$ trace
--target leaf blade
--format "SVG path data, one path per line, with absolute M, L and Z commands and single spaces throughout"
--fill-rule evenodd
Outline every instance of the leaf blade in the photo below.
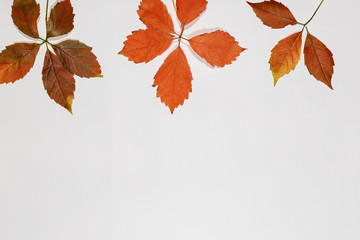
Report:
M 192 48 L 197 54 L 208 62 L 212 66 L 223 67 L 228 64 L 231 64 L 245 49 L 239 46 L 238 42 L 228 33 L 223 31 L 217 30 L 217 31 L 209 33 L 202 34 L 194 37 L 189 40 L 189 42 Z
M 184 27 L 195 20 L 195 19 L 199 17 L 201 13 L 205 11 L 207 6 L 207 0 L 177 0 L 176 2 L 177 12 L 177 16 L 179 20 L 182 25 L 182 27 Z
M 190 67 L 188 63 L 185 55 L 181 48 L 178 46 L 165 60 L 163 64 L 159 69 L 154 78 L 154 87 L 158 86 L 157 91 L 157 95 L 165 105 L 169 107 L 172 114 L 179 105 L 183 105 L 184 101 L 189 98 L 189 93 L 192 92 L 192 87 L 191 83 L 192 79 L 192 75 Z
M 30 70 L 33 66 L 37 55 L 39 50 L 40 45 L 35 43 L 29 44 L 31 43 L 17 43 L 6 47 L 6 49 L 0 53 L 0 84 L 5 83 L 12 83 L 24 77 Z
M 102 77 L 100 64 L 98 63 L 97 58 L 92 52 L 92 48 L 77 40 L 66 40 L 53 46 L 56 54 L 64 67 L 72 73 L 78 76 L 83 78 Z
M 142 29 L 133 32 L 132 35 L 129 35 L 124 43 L 124 48 L 118 53 L 125 56 L 131 61 L 138 63 L 146 63 L 152 60 L 163 53 L 169 48 L 171 44 L 173 39 L 170 35 L 166 34 L 150 29 L 143 30 Z
M 66 70 L 58 58 L 53 53 L 48 50 L 45 56 L 44 65 L 42 73 L 43 77 L 43 81 L 44 87 L 48 94 L 50 98 L 60 105 L 66 109 L 72 114 L 72 103 L 74 98 L 75 86 L 75 80 L 72 73 Z
M 140 3 L 139 8 L 137 12 L 139 16 L 141 21 L 150 29 L 157 30 L 168 33 L 174 33 L 174 25 L 171 17 L 166 7 L 161 0 L 144 0 Z
M 305 64 L 308 69 L 309 73 L 315 77 L 318 80 L 322 82 L 327 85 L 331 89 L 333 89 L 331 81 L 332 80 L 332 76 L 334 72 L 334 67 L 335 65 L 332 52 L 322 42 L 312 35 L 308 33 L 305 44 L 304 52 Z
M 269 61 L 270 66 L 270 70 L 272 71 L 275 86 L 280 78 L 289 73 L 295 69 L 300 59 L 301 54 L 302 40 L 302 31 L 293 34 L 279 41 L 277 45 L 273 48 L 271 52 L 272 52 L 271 57 Z
M 12 10 L 12 18 L 14 23 L 21 32 L 32 38 L 39 38 L 38 28 L 37 23 L 37 21 L 40 15 L 40 5 L 35 2 L 37 1 L 33 0 L 15 0 L 13 1 Z
M 260 3 L 256 3 L 246 2 L 250 5 L 257 16 L 263 23 L 265 25 L 275 29 L 283 28 L 289 25 L 293 25 L 297 24 L 297 21 L 291 12 L 286 6 L 281 3 L 276 1 L 271 0 L 269 1 L 265 1 Z
M 70 0 L 63 0 L 65 1 L 58 2 L 51 10 L 49 19 L 47 21 L 46 27 L 47 33 L 47 37 L 56 37 L 64 35 L 70 32 L 74 27 L 73 23 L 74 19 L 73 8 L 71 4 Z

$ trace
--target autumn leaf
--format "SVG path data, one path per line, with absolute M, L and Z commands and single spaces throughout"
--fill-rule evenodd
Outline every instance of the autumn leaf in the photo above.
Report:
M 176 108 L 180 105 L 183 105 L 185 99 L 188 99 L 189 94 L 192 90 L 191 82 L 193 78 L 190 68 L 185 55 L 181 48 L 177 47 L 166 59 L 163 64 L 158 71 L 154 78 L 155 80 L 154 87 L 158 86 L 157 97 L 160 97 L 163 103 L 170 108 L 171 113 L 173 113 L 175 108 Z
M 233 62 L 245 49 L 240 47 L 233 37 L 229 34 L 223 31 L 217 31 L 210 33 L 205 33 L 186 40 L 183 36 L 185 26 L 194 21 L 200 14 L 206 10 L 207 0 L 176 0 L 177 18 L 181 24 L 181 33 L 175 33 L 172 19 L 171 19 L 166 7 L 160 0 L 143 0 L 140 4 L 138 12 L 141 20 L 146 25 L 147 29 L 134 31 L 128 36 L 123 48 L 119 53 L 136 63 L 147 63 L 163 53 L 170 47 L 173 42 L 177 42 L 177 47 L 166 59 L 154 77 L 154 82 L 153 86 L 157 88 L 157 95 L 165 105 L 169 107 L 172 114 L 179 105 L 183 105 L 185 100 L 189 98 L 189 93 L 192 92 L 192 73 L 186 57 L 180 45 L 184 40 L 189 42 L 190 46 L 198 55 L 206 60 L 210 65 L 215 66 L 222 67 Z
M 305 43 L 304 54 L 305 60 L 305 64 L 309 71 L 311 75 L 312 75 L 318 80 L 326 84 L 329 88 L 333 89 L 331 82 L 332 77 L 334 70 L 333 68 L 335 64 L 333 59 L 333 55 L 329 49 L 319 40 L 315 37 L 309 33 L 308 34 Z
M 270 1 L 266 1 L 259 3 L 253 3 L 247 2 L 253 9 L 258 18 L 260 18 L 263 23 L 268 26 L 275 29 L 280 28 L 284 28 L 285 26 L 298 24 L 295 18 L 288 8 L 281 3 L 271 0 Z
M 280 78 L 286 74 L 290 73 L 291 70 L 294 70 L 300 59 L 301 54 L 302 40 L 302 31 L 290 36 L 280 41 L 272 50 L 270 61 L 269 60 L 271 70 L 274 78 L 274 86 Z
M 236 60 L 240 53 L 246 49 L 240 47 L 233 37 L 229 34 L 223 31 L 218 30 L 211 33 L 207 33 L 196 36 L 190 39 L 189 42 L 192 48 L 199 56 L 203 58 L 212 66 L 223 67 L 227 64 L 231 64 L 232 62 Z
M 18 28 L 19 30 L 28 36 L 34 38 L 38 38 L 39 36 L 37 24 L 37 21 L 39 17 L 40 13 L 40 8 L 39 4 L 37 4 L 35 0 L 14 0 L 14 2 L 12 8 L 12 18 L 14 23 Z
M 141 63 L 145 62 L 146 63 L 152 60 L 166 51 L 170 46 L 172 44 L 173 38 L 172 36 L 166 33 L 159 32 L 155 30 L 149 29 L 143 30 L 133 31 L 133 34 L 128 36 L 126 41 L 124 43 L 124 48 L 118 53 L 127 57 L 131 61 L 137 63 Z
M 42 70 L 44 88 L 46 89 L 50 98 L 54 100 L 59 104 L 65 108 L 72 114 L 72 103 L 74 98 L 75 84 L 75 80 L 72 73 L 69 72 L 63 65 L 58 58 L 58 57 L 48 50 L 46 53 L 44 63 L 43 72 Z
M 54 45 L 53 44 L 54 51 L 64 67 L 74 74 L 80 77 L 86 78 L 97 77 L 102 77 L 99 63 L 97 62 L 97 58 L 92 52 L 92 48 L 79 41 L 75 40 L 67 40 Z
M 150 29 L 157 30 L 167 33 L 174 33 L 174 26 L 170 15 L 166 7 L 161 1 L 162 0 L 143 0 L 140 4 L 139 9 L 137 12 L 139 16 L 141 21 Z
M 65 1 L 58 2 L 51 11 L 49 19 L 48 18 L 46 26 L 47 32 L 47 36 L 48 38 L 55 37 L 67 34 L 68 33 L 74 28 L 73 21 L 74 19 L 73 8 L 70 2 L 70 0 L 63 0 Z
M 37 55 L 39 50 L 39 44 L 33 43 L 32 44 L 28 43 L 17 43 L 13 45 L 7 46 L 5 50 L 0 53 L 0 83 L 12 83 L 24 77 L 30 70 L 33 66 Z
M 304 49 L 305 63 L 311 75 L 312 75 L 318 80 L 324 83 L 332 89 L 331 79 L 334 71 L 334 62 L 332 53 L 323 43 L 309 33 L 308 25 L 313 19 L 325 0 L 322 0 L 310 19 L 304 23 L 297 22 L 287 7 L 278 2 L 272 0 L 259 3 L 247 3 L 252 7 L 258 18 L 262 20 L 264 24 L 273 28 L 281 28 L 289 25 L 293 25 L 297 24 L 302 26 L 302 30 L 278 42 L 278 43 L 272 50 L 269 62 L 273 77 L 275 86 L 280 78 L 294 70 L 300 60 L 302 43 L 302 33 L 305 28 L 308 33 L 306 40 Z
M 40 12 L 39 4 L 34 0 L 14 0 L 12 8 L 12 16 L 14 23 L 22 32 L 31 37 L 42 40 L 42 43 L 16 43 L 7 47 L 0 54 L 0 84 L 14 82 L 24 77 L 30 70 L 33 66 L 40 47 L 45 44 L 47 49 L 44 61 L 44 65 L 42 75 L 44 86 L 50 98 L 72 113 L 72 103 L 74 98 L 75 84 L 74 74 L 80 77 L 90 78 L 93 77 L 102 77 L 101 72 L 101 68 L 96 57 L 92 52 L 92 48 L 77 40 L 66 40 L 56 44 L 52 44 L 48 38 L 61 36 L 70 32 L 74 28 L 73 21 L 74 15 L 70 0 L 65 0 L 57 3 L 51 10 L 49 19 L 47 19 L 47 32 L 45 40 L 39 36 L 37 22 Z M 50 51 L 50 47 L 54 49 L 55 54 Z

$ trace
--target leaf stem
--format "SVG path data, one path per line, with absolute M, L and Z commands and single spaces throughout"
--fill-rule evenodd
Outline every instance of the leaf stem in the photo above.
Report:
M 324 1 L 325 0 L 322 0 L 318 7 L 317 8 L 312 16 L 304 25 L 305 26 L 313 20 L 311 19 L 313 19 L 320 8 Z
M 175 0 L 172 0 L 173 6 L 175 10 L 175 12 L 177 12 L 177 8 L 175 2 Z
M 48 15 L 49 0 L 47 0 L 46 5 L 45 21 L 45 26 L 47 30 Z M 45 40 L 47 43 L 48 38 L 48 34 L 46 34 L 46 38 Z

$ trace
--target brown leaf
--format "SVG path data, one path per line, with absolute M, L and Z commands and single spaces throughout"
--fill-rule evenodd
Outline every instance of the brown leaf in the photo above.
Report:
M 75 84 L 75 80 L 72 73 L 71 73 L 66 69 L 64 67 L 58 58 L 53 53 L 48 50 L 46 53 L 44 63 L 43 71 L 42 71 L 44 87 L 47 90 L 49 97 L 72 113 L 72 103 L 74 98 Z
M 137 12 L 139 16 L 141 21 L 150 29 L 157 30 L 168 33 L 174 33 L 174 26 L 170 15 L 166 7 L 161 1 L 162 0 L 143 0 L 140 4 L 139 9 Z
M 37 55 L 39 50 L 40 45 L 35 43 L 32 44 L 28 43 L 18 43 L 5 47 L 7 48 L 0 53 L 0 84 L 14 82 L 24 77 L 30 70 L 33 66 Z
M 157 93 L 157 97 L 160 97 L 163 103 L 170 108 L 171 113 L 173 113 L 175 108 L 184 103 L 185 99 L 188 99 L 189 94 L 192 90 L 191 82 L 193 78 L 192 79 L 192 74 L 185 55 L 181 48 L 177 47 L 166 59 L 154 77 L 155 81 L 153 87 L 158 86 Z
M 124 43 L 124 48 L 118 53 L 128 57 L 129 61 L 133 61 L 136 63 L 148 62 L 160 55 L 168 49 L 173 41 L 173 37 L 165 33 L 159 32 L 155 30 L 149 29 L 145 29 L 147 30 L 142 30 L 134 31 L 132 35 L 129 35 Z
M 177 12 L 177 16 L 179 20 L 183 27 L 190 23 L 200 16 L 201 13 L 206 10 L 207 2 L 207 0 L 177 0 L 176 2 Z
M 270 65 L 270 69 L 272 72 L 274 79 L 274 85 L 276 85 L 278 80 L 283 76 L 288 73 L 292 70 L 294 70 L 300 60 L 302 43 L 302 31 L 291 35 L 291 36 L 287 37 L 279 42 L 272 50 L 270 61 L 269 60 Z
M 329 49 L 319 40 L 315 37 L 309 33 L 308 33 L 306 41 L 304 50 L 305 64 L 307 66 L 309 73 L 315 77 L 318 80 L 326 84 L 329 88 L 333 89 L 331 82 L 332 76 L 334 72 L 334 66 L 335 64 L 333 59 L 333 55 Z
M 38 38 L 39 36 L 37 24 L 37 21 L 39 17 L 40 13 L 40 8 L 39 4 L 37 4 L 35 0 L 15 0 L 13 1 L 12 12 L 12 18 L 15 25 L 17 26 L 19 30 L 28 36 L 34 38 Z
M 207 33 L 196 36 L 190 39 L 189 42 L 192 48 L 198 55 L 206 60 L 210 65 L 214 66 L 223 67 L 227 64 L 231 64 L 245 49 L 239 46 L 233 37 L 229 34 L 223 31 L 218 30 L 211 33 Z
M 253 3 L 247 2 L 253 9 L 253 10 L 259 19 L 260 18 L 263 23 L 268 26 L 275 29 L 280 28 L 282 28 L 288 25 L 293 25 L 297 24 L 297 22 L 295 18 L 288 8 L 281 3 L 271 0 L 270 1 L 266 1 L 259 3 Z
M 52 10 L 51 9 L 49 20 L 48 18 L 46 27 L 47 31 L 47 36 L 50 37 L 55 37 L 67 34 L 68 33 L 74 28 L 73 21 L 74 19 L 73 8 L 70 2 L 70 0 L 63 0 L 65 1 L 58 2 Z
M 93 77 L 102 77 L 101 72 L 101 68 L 97 60 L 97 58 L 92 52 L 92 48 L 79 41 L 75 40 L 67 40 L 57 44 L 53 46 L 56 54 L 65 68 L 66 68 L 72 73 L 80 77 L 90 78 Z

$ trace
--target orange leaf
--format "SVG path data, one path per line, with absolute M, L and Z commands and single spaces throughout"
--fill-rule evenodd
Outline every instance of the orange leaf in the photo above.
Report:
M 185 55 L 181 48 L 177 47 L 166 59 L 154 77 L 155 81 L 153 87 L 158 86 L 157 93 L 157 97 L 160 97 L 163 103 L 170 108 L 171 113 L 173 113 L 175 108 L 184 103 L 185 99 L 188 99 L 189 94 L 192 90 L 191 82 L 193 78 L 192 79 L 192 74 Z
M 280 41 L 272 50 L 270 61 L 269 60 L 270 65 L 270 69 L 272 72 L 274 79 L 274 85 L 276 85 L 278 80 L 283 76 L 288 73 L 292 70 L 294 70 L 298 63 L 300 59 L 302 42 L 302 31 L 290 36 Z
M 67 34 L 68 33 L 74 28 L 73 21 L 74 19 L 73 8 L 70 2 L 70 0 L 63 0 L 65 1 L 58 2 L 52 10 L 51 9 L 49 20 L 48 18 L 46 26 L 47 32 L 47 36 L 50 37 L 55 37 Z
M 43 71 L 42 71 L 44 87 L 47 90 L 49 97 L 72 113 L 72 109 L 71 108 L 74 97 L 75 85 L 75 80 L 72 73 L 65 69 L 61 62 L 53 53 L 48 50 L 46 53 L 44 63 Z
M 333 59 L 333 55 L 329 49 L 319 40 L 315 37 L 309 33 L 308 33 L 306 41 L 304 50 L 305 64 L 307 66 L 309 73 L 315 77 L 318 80 L 326 84 L 329 88 L 333 89 L 331 82 L 332 76 L 334 72 L 334 68 L 333 68 L 335 64 Z
M 223 31 L 218 30 L 211 33 L 207 33 L 196 36 L 190 39 L 189 42 L 192 48 L 198 55 L 206 60 L 210 65 L 214 66 L 223 67 L 227 64 L 231 64 L 245 49 L 240 47 L 233 37 L 229 34 Z
M 7 48 L 2 52 L 0 54 L 0 84 L 14 82 L 24 77 L 30 70 L 33 66 L 37 55 L 39 50 L 39 44 L 33 43 L 34 44 L 26 43 L 16 43 L 16 44 L 5 47 Z
M 101 72 L 101 68 L 97 60 L 97 57 L 91 52 L 92 48 L 79 41 L 75 40 L 67 40 L 52 46 L 56 54 L 59 58 L 63 65 L 72 73 L 80 77 L 90 78 L 93 77 L 102 77 Z
M 247 2 L 253 9 L 253 10 L 259 19 L 260 18 L 263 23 L 268 26 L 272 28 L 282 28 L 288 25 L 293 25 L 297 24 L 297 22 L 295 18 L 288 8 L 281 3 L 271 0 L 270 1 L 266 1 L 259 3 L 253 3 Z
M 19 30 L 28 36 L 34 38 L 38 38 L 39 36 L 37 24 L 37 21 L 40 14 L 40 8 L 39 4 L 37 4 L 35 0 L 14 0 L 12 8 L 12 16 L 14 24 L 18 27 Z
M 174 26 L 170 15 L 165 5 L 159 0 L 143 0 L 140 4 L 139 9 L 137 12 L 139 16 L 141 21 L 150 29 L 157 30 L 164 32 L 170 33 L 174 33 Z
M 190 23 L 200 16 L 201 13 L 206 10 L 207 2 L 207 0 L 177 0 L 176 2 L 177 12 L 177 16 L 179 20 L 183 27 Z
M 134 31 L 132 35 L 129 35 L 124 43 L 124 48 L 118 53 L 128 57 L 129 61 L 133 61 L 136 63 L 140 63 L 144 62 L 146 63 L 152 60 L 156 57 L 160 55 L 168 49 L 172 43 L 173 37 L 167 34 L 156 31 L 156 30 L 147 29 L 143 30 Z

